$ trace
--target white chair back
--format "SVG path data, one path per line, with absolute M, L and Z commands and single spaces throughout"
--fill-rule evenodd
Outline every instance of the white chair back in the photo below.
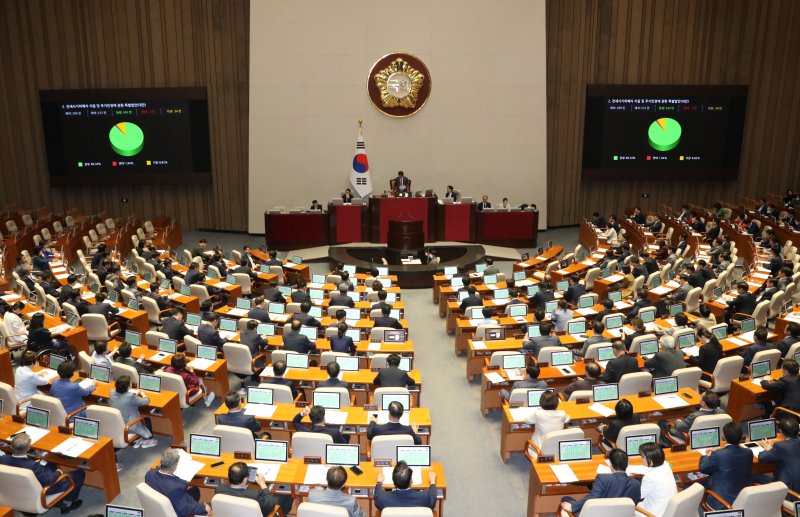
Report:
M 525 355 L 515 351 L 496 351 L 491 354 L 490 360 L 490 366 L 496 366 L 502 369 L 503 361 L 503 357 L 508 356 Z
M 2 401 L 2 412 L 0 412 L 0 416 L 5 415 L 14 415 L 16 412 L 16 407 L 18 400 L 12 386 L 4 382 L 0 382 L 0 401 Z
M 743 509 L 746 516 L 771 517 L 780 517 L 784 499 L 786 498 L 788 491 L 788 487 L 782 482 L 778 481 L 770 483 L 756 486 L 750 486 L 743 489 L 732 504 L 732 508 Z
M 406 434 L 404 435 L 387 435 L 375 436 L 371 442 L 371 459 L 385 459 L 393 462 L 397 462 L 397 446 L 415 445 L 412 436 Z
M 333 440 L 330 435 L 319 433 L 301 432 L 297 432 L 292 435 L 291 444 L 291 458 L 317 457 L 324 458 L 326 451 L 326 444 L 333 444 Z
M 537 362 L 540 363 L 544 362 L 550 364 L 551 360 L 552 354 L 558 352 L 565 352 L 570 350 L 566 347 L 560 346 L 546 346 L 540 349 L 537 359 Z
M 126 448 L 129 443 L 125 439 L 124 429 L 126 425 L 121 413 L 118 409 L 106 406 L 96 405 L 87 406 L 86 414 L 88 419 L 99 420 L 99 427 L 100 435 L 111 439 L 115 449 L 119 449 Z M 130 433 L 129 438 L 130 442 L 134 441 L 138 436 L 134 433 Z
M 217 425 L 212 428 L 212 435 L 221 437 L 221 453 L 248 452 L 255 455 L 255 441 L 252 433 L 249 429 L 225 425 Z
M 169 499 L 149 486 L 145 483 L 140 483 L 136 488 L 138 498 L 146 516 L 149 517 L 178 517 L 174 510 L 172 505 Z
M 123 375 L 127 375 L 131 377 L 132 383 L 138 386 L 139 382 L 139 374 L 135 367 L 117 362 L 112 362 L 111 369 L 112 375 L 115 380 Z
M 8 466 L 0 465 L 0 484 L 3 488 L 0 492 L 0 504 L 12 508 L 16 511 L 35 514 L 43 514 L 69 493 L 62 492 L 45 496 L 45 505 L 42 504 L 42 496 L 43 488 L 37 479 L 33 470 Z
M 663 514 L 663 517 L 682 517 L 696 514 L 706 489 L 699 483 L 694 483 L 687 488 L 677 493 L 671 497 Z
M 252 357 L 250 349 L 247 345 L 232 342 L 228 342 L 223 345 L 223 353 L 227 362 L 228 370 L 234 374 L 243 375 L 252 375 L 255 373 L 252 366 Z
M 632 517 L 636 514 L 633 500 L 629 498 L 600 498 L 596 499 L 591 499 L 586 502 L 581 510 L 580 515 L 583 517 Z
M 619 384 L 619 396 L 621 397 L 633 395 L 637 395 L 639 392 L 651 390 L 653 376 L 648 372 L 634 372 L 623 375 L 620 379 Z
M 303 502 L 298 506 L 297 513 L 297 517 L 348 517 L 348 510 L 342 507 L 323 504 L 318 504 L 307 502 Z
M 549 432 L 543 437 L 541 450 L 543 455 L 554 455 L 557 459 L 559 450 L 559 441 L 563 441 L 584 439 L 585 435 L 581 428 L 571 428 L 567 429 L 559 430 Z
M 713 387 L 710 383 L 705 383 L 701 381 L 700 385 L 709 390 L 719 393 L 723 393 L 728 392 L 732 381 L 738 378 L 744 363 L 744 359 L 740 356 L 732 356 L 730 357 L 724 357 L 718 361 L 713 373 L 714 381 Z
M 251 499 L 222 494 L 217 494 L 212 497 L 211 504 L 212 510 L 215 516 L 222 517 L 243 517 L 252 516 L 257 517 L 262 515 L 258 501 Z
M 672 374 L 678 378 L 678 389 L 686 388 L 694 390 L 695 392 L 699 392 L 699 384 L 702 374 L 702 370 L 698 367 L 689 367 L 677 369 Z
M 269 388 L 273 390 L 273 402 L 276 404 L 292 404 L 294 402 L 291 389 L 287 386 L 265 382 L 263 382 L 258 386 L 264 388 Z
M 67 425 L 67 414 L 61 402 L 58 398 L 52 396 L 40 394 L 35 394 L 30 398 L 31 407 L 47 410 L 49 411 L 49 426 L 63 426 Z

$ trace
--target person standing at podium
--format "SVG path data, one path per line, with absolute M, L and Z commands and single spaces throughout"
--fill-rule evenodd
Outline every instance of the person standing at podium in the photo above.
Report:
M 483 194 L 485 195 L 482 196 L 482 201 L 478 204 L 477 209 L 478 211 L 482 211 L 487 208 L 491 208 L 491 204 L 488 200 L 488 195 Z
M 400 197 L 408 197 L 409 195 L 410 180 L 405 176 L 403 171 L 398 171 L 396 178 L 394 180 L 394 190 L 396 195 Z

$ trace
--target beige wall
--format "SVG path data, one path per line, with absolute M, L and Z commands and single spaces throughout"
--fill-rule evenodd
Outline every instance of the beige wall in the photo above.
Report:
M 459 0 L 408 0 L 403 2 L 336 0 L 256 0 L 251 3 L 250 64 L 249 232 L 263 233 L 263 211 L 272 206 L 306 206 L 313 197 L 325 202 L 347 188 L 359 118 L 363 119 L 366 147 L 375 190 L 383 190 L 397 170 L 404 169 L 416 189 L 434 188 L 440 195 L 451 182 L 466 196 L 478 197 L 486 192 L 494 203 L 507 195 L 512 203 L 535 202 L 541 210 L 540 227 L 547 227 L 545 0 Z M 366 93 L 366 77 L 371 67 L 382 55 L 403 50 L 419 56 L 428 65 L 432 80 L 431 98 L 422 110 L 408 119 L 391 119 L 373 108 Z

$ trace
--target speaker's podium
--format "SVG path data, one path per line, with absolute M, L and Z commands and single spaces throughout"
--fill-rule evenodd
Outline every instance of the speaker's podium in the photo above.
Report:
M 417 197 L 374 197 L 370 199 L 370 240 L 374 242 L 387 243 L 390 229 L 390 223 L 394 221 L 405 222 L 415 221 L 419 223 L 422 233 L 422 243 L 419 248 L 423 247 L 425 242 L 433 242 L 437 240 L 436 229 L 437 225 L 436 196 L 419 196 Z
M 387 245 L 387 260 L 393 264 L 399 264 L 402 257 L 406 257 L 410 255 L 416 257 L 420 255 L 425 243 L 425 234 L 422 220 L 392 220 L 388 222 Z

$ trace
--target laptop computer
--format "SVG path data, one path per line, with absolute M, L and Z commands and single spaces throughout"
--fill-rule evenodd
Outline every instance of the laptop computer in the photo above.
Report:
M 340 393 L 336 392 L 315 391 L 312 395 L 313 406 L 320 406 L 326 409 L 339 410 L 341 407 Z
M 358 466 L 360 459 L 360 449 L 359 445 L 326 444 L 325 457 L 325 463 L 329 465 L 351 466 Z
M 587 439 L 575 440 L 559 441 L 558 461 L 560 462 L 583 461 L 591 460 L 591 440 Z
M 673 393 L 678 393 L 678 380 L 677 376 L 669 376 L 667 377 L 662 377 L 653 379 L 653 391 L 655 395 L 661 395 Z
M 713 427 L 711 428 L 706 428 L 690 430 L 690 446 L 692 450 L 712 448 L 720 447 L 720 435 L 718 427 Z
M 274 398 L 274 392 L 272 388 L 248 387 L 247 390 L 247 404 L 261 404 L 272 405 Z
M 161 378 L 155 375 L 141 374 L 139 376 L 139 389 L 156 393 L 161 393 Z
M 611 401 L 619 399 L 619 395 L 618 384 L 614 383 L 615 384 L 597 384 L 592 387 L 593 397 L 593 402 L 602 402 Z
M 525 368 L 526 364 L 526 358 L 524 354 L 518 353 L 520 354 L 515 353 L 511 354 L 507 354 L 502 356 L 502 368 L 506 370 L 511 369 L 518 369 Z
M 100 421 L 76 416 L 74 419 L 73 435 L 94 440 L 99 440 L 99 431 Z
M 396 448 L 396 456 L 398 462 L 403 461 L 410 467 L 422 467 L 427 468 L 431 466 L 431 446 L 425 445 L 398 445 Z
M 194 454 L 201 455 L 219 457 L 221 453 L 221 437 L 212 435 L 194 434 L 190 434 L 189 449 L 190 454 Z
M 658 443 L 657 436 L 654 434 L 649 434 L 647 435 L 641 435 L 627 436 L 625 440 L 625 451 L 628 456 L 637 456 L 639 453 L 639 449 L 643 444 L 652 442 L 654 443 Z

